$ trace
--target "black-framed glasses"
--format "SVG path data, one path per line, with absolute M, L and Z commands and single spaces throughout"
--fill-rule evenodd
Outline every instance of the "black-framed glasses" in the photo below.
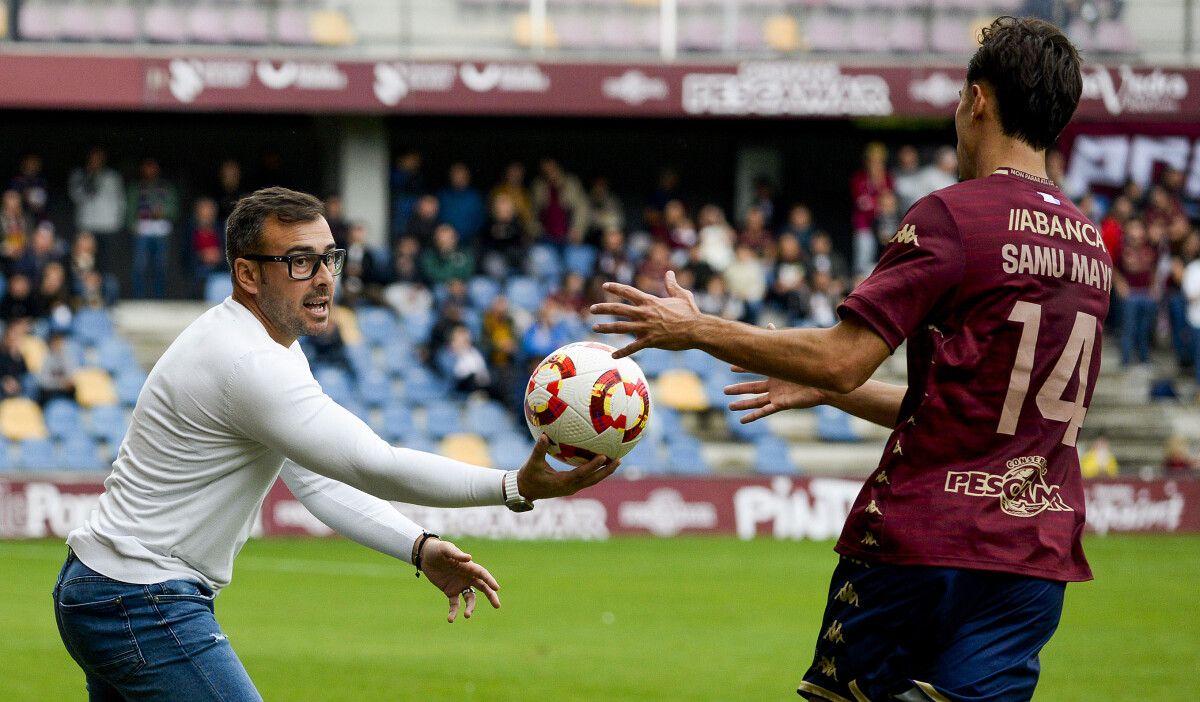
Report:
M 240 257 L 249 260 L 263 262 L 278 262 L 287 263 L 289 277 L 296 280 L 309 280 L 315 276 L 319 268 L 319 263 L 323 262 L 333 276 L 338 276 L 342 271 L 347 253 L 346 249 L 335 249 L 322 253 L 298 253 L 278 256 L 259 254 L 246 254 Z

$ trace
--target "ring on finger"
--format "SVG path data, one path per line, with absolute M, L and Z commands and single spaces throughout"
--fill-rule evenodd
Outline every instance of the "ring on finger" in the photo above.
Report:
M 475 589 L 470 586 L 462 590 L 460 594 L 464 597 L 475 594 Z

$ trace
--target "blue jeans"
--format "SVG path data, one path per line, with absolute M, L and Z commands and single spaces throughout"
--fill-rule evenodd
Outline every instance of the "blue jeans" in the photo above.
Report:
M 1191 366 L 1194 361 L 1192 331 L 1187 319 L 1187 311 L 1188 303 L 1181 290 L 1175 290 L 1167 296 L 1166 303 L 1173 349 L 1181 366 Z
M 1193 370 L 1198 393 L 1200 393 L 1200 326 L 1194 326 L 1191 328 L 1192 334 L 1194 366 Z
M 123 583 L 101 575 L 69 553 L 53 592 L 56 618 L 61 637 L 70 655 L 83 669 L 91 702 L 119 702 L 126 700 L 197 702 L 262 702 L 260 696 L 214 617 L 213 591 L 192 581 L 173 580 L 147 585 Z
M 1158 311 L 1156 301 L 1146 292 L 1131 291 L 1122 302 L 1123 316 L 1121 328 L 1121 346 L 1122 364 L 1127 365 L 1134 360 L 1135 354 L 1139 363 L 1150 363 L 1150 346 Z
M 133 272 L 132 291 L 135 298 L 151 298 L 162 299 L 165 295 L 166 263 L 168 236 L 134 236 Z

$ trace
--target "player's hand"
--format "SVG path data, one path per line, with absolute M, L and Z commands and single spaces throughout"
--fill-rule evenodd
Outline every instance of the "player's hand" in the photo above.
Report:
M 681 350 L 691 347 L 689 335 L 693 329 L 693 323 L 702 317 L 691 292 L 678 285 L 673 271 L 668 271 L 665 277 L 667 297 L 661 298 L 627 285 L 611 282 L 603 284 L 604 290 L 626 300 L 621 303 L 597 303 L 590 307 L 591 314 L 624 317 L 628 320 L 593 324 L 593 330 L 599 333 L 632 334 L 636 340 L 613 353 L 613 358 L 626 357 L 644 348 L 653 347 L 671 350 Z
M 477 594 L 482 594 L 496 610 L 502 605 L 497 592 L 501 587 L 487 569 L 472 560 L 471 555 L 462 551 L 451 542 L 431 537 L 425 543 L 422 550 L 421 568 L 430 582 L 448 598 L 449 606 L 447 621 L 452 624 L 456 619 L 460 608 L 460 597 L 465 601 L 464 617 L 470 619 L 476 606 Z
M 549 437 L 543 433 L 539 438 L 529 459 L 519 471 L 517 478 L 519 493 L 527 499 L 531 500 L 572 495 L 603 480 L 612 474 L 620 464 L 620 459 L 610 459 L 604 456 L 598 456 L 569 471 L 557 471 L 546 462 L 546 453 L 549 447 Z
M 810 407 L 826 403 L 829 398 L 827 391 L 774 378 L 770 378 L 727 385 L 724 389 L 725 395 L 739 395 L 752 394 L 756 397 L 730 402 L 729 409 L 736 411 L 751 410 L 740 418 L 740 423 L 746 424 L 783 410 Z M 748 373 L 745 369 L 733 365 L 732 370 L 738 373 Z M 775 330 L 774 324 L 768 324 L 768 329 Z

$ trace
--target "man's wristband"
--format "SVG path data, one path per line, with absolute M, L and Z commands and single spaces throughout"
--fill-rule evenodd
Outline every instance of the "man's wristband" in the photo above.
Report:
M 422 571 L 422 567 L 423 549 L 427 541 L 432 538 L 440 538 L 438 535 L 430 532 L 423 532 L 418 539 L 413 560 L 413 564 L 416 570 L 415 577 L 419 578 Z

